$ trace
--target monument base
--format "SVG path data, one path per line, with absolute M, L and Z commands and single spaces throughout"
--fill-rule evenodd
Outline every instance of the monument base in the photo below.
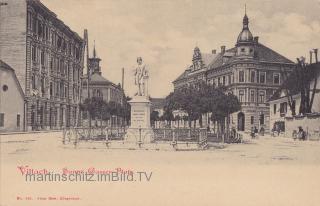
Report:
M 131 104 L 131 124 L 127 131 L 126 135 L 125 136 L 125 141 L 129 142 L 144 143 L 148 143 L 153 142 L 154 138 L 154 134 L 150 124 L 150 113 L 151 103 L 148 97 L 144 96 L 134 96 L 131 101 L 129 101 L 130 106 Z

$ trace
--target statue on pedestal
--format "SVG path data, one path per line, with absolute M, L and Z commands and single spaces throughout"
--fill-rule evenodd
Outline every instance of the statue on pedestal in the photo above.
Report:
M 131 109 L 131 118 L 130 116 L 131 121 L 130 125 L 125 136 L 125 141 L 129 143 L 140 144 L 139 148 L 143 144 L 153 142 L 154 138 L 154 133 L 151 127 L 150 121 L 150 117 L 151 103 L 149 98 L 148 89 L 148 80 L 149 76 L 148 72 L 147 67 L 143 62 L 141 57 L 137 57 L 137 66 L 135 70 L 134 76 L 135 80 L 135 84 L 137 87 L 137 91 L 134 97 L 129 102 Z
M 144 65 L 141 57 L 138 57 L 137 59 L 137 63 L 138 65 L 135 71 L 135 85 L 137 85 L 138 89 L 137 94 L 136 92 L 135 96 L 148 96 L 148 81 L 149 75 L 145 63 Z

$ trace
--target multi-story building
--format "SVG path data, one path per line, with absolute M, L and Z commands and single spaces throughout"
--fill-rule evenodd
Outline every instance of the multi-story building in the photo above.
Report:
M 222 85 L 227 87 L 228 91 L 236 95 L 241 103 L 242 107 L 241 111 L 232 114 L 231 123 L 240 131 L 250 131 L 251 127 L 263 128 L 268 132 L 269 124 L 269 106 L 266 100 L 281 86 L 283 72 L 291 72 L 294 66 L 293 62 L 262 44 L 258 41 L 258 37 L 254 37 L 249 29 L 249 20 L 246 14 L 243 19 L 243 26 L 242 30 L 238 36 L 235 47 L 227 50 L 225 46 L 221 46 L 221 52 L 217 53 L 215 49 L 209 54 L 201 53 L 199 47 L 195 47 L 192 61 L 192 65 L 187 68 L 173 83 L 176 90 L 186 85 L 201 81 L 205 81 L 209 84 Z
M 102 98 L 106 103 L 113 102 L 122 105 L 125 97 L 124 92 L 120 84 L 116 84 L 110 81 L 104 77 L 102 75 L 100 64 L 101 59 L 97 57 L 95 46 L 93 52 L 93 57 L 88 60 L 89 65 L 90 77 L 89 85 L 87 85 L 87 80 L 84 80 L 82 84 L 82 97 L 84 101 L 88 96 L 88 89 L 89 87 L 89 91 L 90 97 L 95 97 Z M 108 124 L 119 125 L 122 120 L 122 119 L 115 116 L 110 119 L 112 120 L 107 123 Z
M 1 0 L 4 6 L 0 7 L 1 10 L 0 15 L 1 19 L 0 30 L 0 58 L 14 69 L 18 80 L 24 95 L 24 102 L 21 106 L 24 111 L 24 130 L 31 130 L 54 129 L 71 126 L 76 124 L 78 105 L 80 97 L 80 81 L 83 71 L 84 40 L 60 20 L 57 16 L 38 0 Z M 5 103 L 10 104 L 14 103 L 4 99 Z

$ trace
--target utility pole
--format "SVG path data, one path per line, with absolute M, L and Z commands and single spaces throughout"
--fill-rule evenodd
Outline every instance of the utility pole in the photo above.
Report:
M 86 58 L 87 74 L 87 96 L 90 104 L 91 101 L 90 100 L 90 93 L 89 86 L 91 77 L 91 73 L 89 65 L 89 49 L 88 32 L 86 28 L 84 31 L 84 36 L 86 44 Z M 91 126 L 92 128 L 91 121 L 91 117 L 92 119 L 90 112 L 91 111 L 87 111 L 87 115 L 89 122 L 89 127 L 88 138 L 92 137 L 91 136 Z
M 82 126 L 81 121 L 82 123 L 82 114 L 80 109 L 80 105 L 82 102 L 82 97 L 83 81 L 84 80 L 83 71 L 84 67 L 83 67 L 82 67 L 80 80 L 79 95 L 78 103 L 76 104 L 78 104 L 76 116 L 76 120 L 75 127 L 77 127 Z M 82 51 L 82 56 L 81 61 L 83 66 L 84 66 L 84 60 L 85 48 L 87 47 L 87 43 L 84 38 L 83 46 L 81 47 L 83 48 Z
M 124 124 L 123 124 L 125 128 L 126 126 L 126 98 L 124 90 L 124 68 L 122 68 L 122 83 L 121 87 L 122 87 L 123 100 L 122 102 L 124 110 L 123 120 Z

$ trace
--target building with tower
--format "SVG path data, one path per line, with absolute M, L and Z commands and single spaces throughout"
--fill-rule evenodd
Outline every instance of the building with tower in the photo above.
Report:
M 221 46 L 221 50 L 219 54 L 214 49 L 210 54 L 202 53 L 198 47 L 195 48 L 192 60 L 192 64 L 173 82 L 175 90 L 180 88 L 197 82 L 202 81 L 219 86 L 223 85 L 227 88 L 227 92 L 230 92 L 237 96 L 243 108 L 238 112 L 231 115 L 231 124 L 241 131 L 249 132 L 252 127 L 264 128 L 267 133 L 269 130 L 269 106 L 267 101 L 271 96 L 280 86 L 283 80 L 282 74 L 292 71 L 295 65 L 292 61 L 288 59 L 259 42 L 259 38 L 253 36 L 249 28 L 249 19 L 246 12 L 243 19 L 243 25 L 242 30 L 239 34 L 236 41 L 235 47 L 228 49 L 224 46 Z M 208 117 L 207 124 L 211 123 Z
M 84 80 L 82 84 L 82 97 L 84 101 L 88 96 L 88 88 L 89 90 L 90 99 L 92 97 L 102 98 L 106 103 L 113 102 L 123 105 L 124 96 L 124 92 L 121 86 L 121 84 L 116 84 L 110 81 L 104 77 L 102 75 L 100 63 L 101 59 L 97 57 L 97 53 L 95 47 L 95 45 L 93 51 L 93 55 L 92 57 L 88 59 L 89 69 L 90 73 L 89 78 L 89 85 L 87 84 L 87 80 Z M 108 122 L 114 124 L 114 125 L 119 123 L 120 119 L 116 117 L 114 117 Z
M 59 19 L 56 14 L 51 11 L 38 0 L 9 0 L 0 9 L 0 59 L 13 69 L 23 94 L 24 100 L 22 104 L 21 101 L 13 102 L 8 99 L 1 99 L 3 105 L 18 104 L 24 114 L 20 114 L 21 122 L 18 130 L 38 130 L 59 129 L 76 125 L 80 95 L 81 78 L 83 71 L 84 40 Z M 4 125 L 4 130 L 12 130 Z M 4 113 L 4 119 L 8 115 Z

